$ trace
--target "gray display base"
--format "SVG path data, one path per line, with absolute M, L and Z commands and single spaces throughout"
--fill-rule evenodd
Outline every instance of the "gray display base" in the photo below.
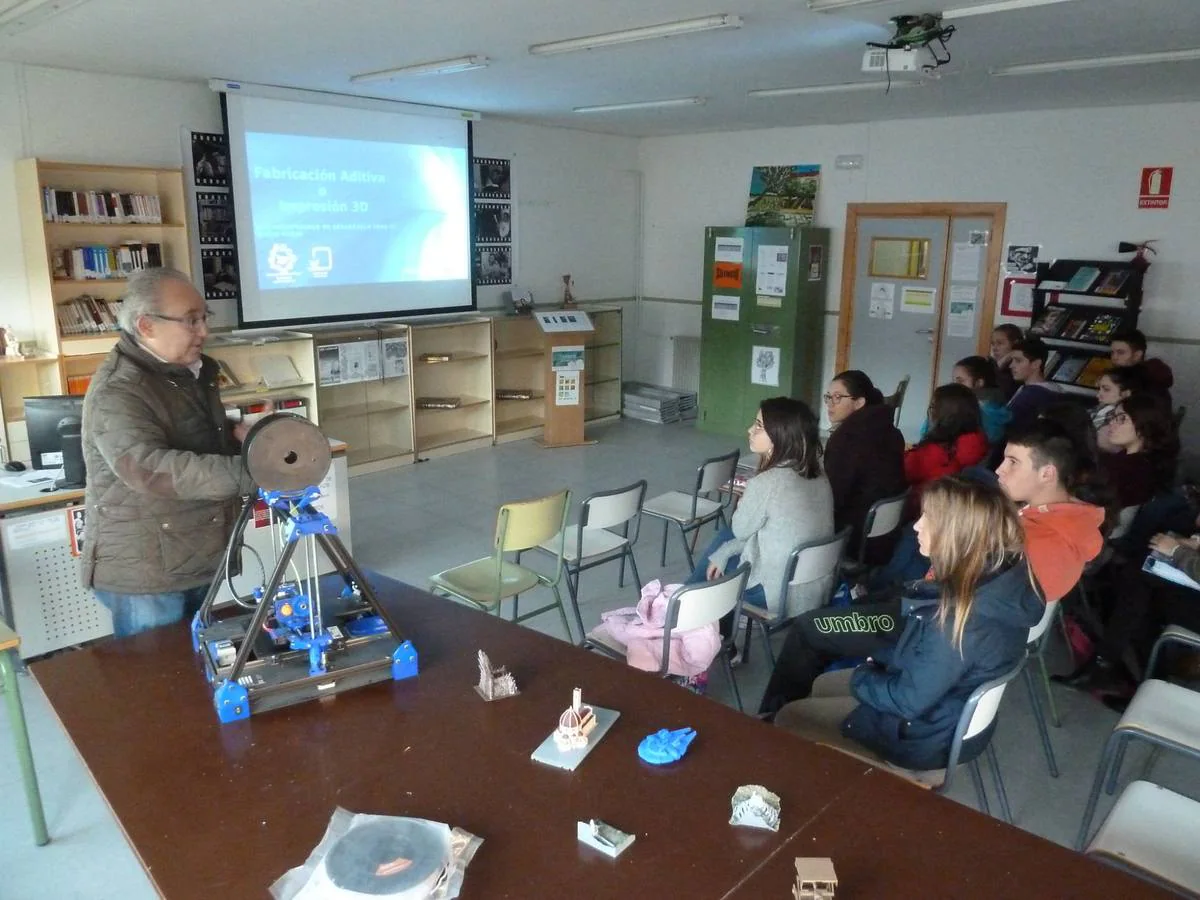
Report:
M 593 706 L 592 710 L 596 720 L 596 726 L 589 736 L 588 744 L 583 748 L 566 752 L 560 751 L 554 741 L 553 731 L 533 753 L 531 758 L 541 763 L 570 771 L 575 769 L 600 741 L 620 715 L 619 711 Z

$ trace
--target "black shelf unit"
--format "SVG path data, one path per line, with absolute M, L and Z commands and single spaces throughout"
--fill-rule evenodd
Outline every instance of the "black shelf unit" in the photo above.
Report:
M 1098 377 L 1099 359 L 1108 360 L 1112 334 L 1136 328 L 1143 297 L 1143 273 L 1125 260 L 1096 260 L 1061 259 L 1037 265 L 1037 282 L 1033 290 L 1032 324 L 1028 333 L 1040 337 L 1056 356 L 1048 363 L 1046 377 L 1071 395 L 1095 398 L 1095 383 L 1076 383 L 1081 376 L 1087 381 Z

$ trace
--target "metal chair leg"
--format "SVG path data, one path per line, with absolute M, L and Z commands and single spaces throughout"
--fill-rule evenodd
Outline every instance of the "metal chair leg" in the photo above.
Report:
M 1132 738 L 1128 735 L 1122 734 L 1120 743 L 1117 748 L 1114 763 L 1111 769 L 1105 790 L 1108 795 L 1114 794 L 1116 789 L 1120 771 L 1123 765 L 1125 755 Z
M 733 669 L 728 656 L 722 648 L 721 655 L 724 669 L 732 690 L 739 713 L 744 712 L 744 708 Z
M 1033 677 L 1027 662 L 1022 670 L 1023 678 L 1026 684 L 1037 727 L 1043 746 L 1049 770 L 1051 776 L 1057 778 L 1059 773 L 1049 736 L 1044 714 L 1041 707 Z
M 40 792 L 38 785 L 15 668 L 12 662 L 13 651 L 0 651 L 0 681 L 6 698 L 10 722 L 36 844 L 42 846 L 48 843 L 49 839 Z
M 993 741 L 989 741 L 986 748 L 986 752 L 1003 818 L 1008 824 L 1013 824 L 1013 817 L 1003 782 Z
M 626 559 L 626 553 L 622 553 L 619 564 L 618 588 L 624 588 Z M 626 546 L 627 550 L 629 549 L 627 544 Z
M 670 522 L 666 519 L 663 519 L 663 537 L 660 558 L 660 566 L 665 568 L 666 562 L 666 551 L 668 536 Z
M 1106 742 L 1097 770 L 1085 809 L 1076 841 L 1076 849 L 1082 852 L 1084 850 L 1100 792 L 1116 751 L 1117 744 L 1123 741 L 1124 735 L 1114 732 Z
M 743 620 L 745 623 L 745 635 L 743 640 L 742 657 L 742 665 L 748 665 L 750 657 L 750 644 L 751 646 L 754 623 L 748 616 L 743 615 Z M 734 623 L 735 632 L 734 637 L 736 642 L 736 628 L 738 623 Z
M 555 597 L 556 603 L 568 642 L 575 643 L 567 617 L 560 590 L 557 584 L 552 584 L 551 588 Z M 585 639 L 586 634 L 583 630 L 581 618 L 579 616 L 578 605 L 573 603 L 576 617 L 580 628 L 581 642 Z
M 774 670 L 776 663 L 776 658 L 771 645 L 771 634 L 765 623 L 759 622 L 759 626 L 761 630 L 763 641 L 772 671 Z
M 689 572 L 695 569 L 694 554 L 694 548 L 689 543 L 682 523 L 677 523 L 679 526 L 679 531 L 688 565 Z M 698 535 L 698 529 L 693 531 L 693 535 Z
M 1152 746 L 1146 761 L 1141 778 L 1146 781 L 1150 781 L 1152 772 L 1160 757 L 1162 748 L 1156 744 Z
M 973 759 L 968 765 L 971 778 L 976 790 L 980 811 L 987 815 L 991 814 L 983 781 L 979 768 L 977 759 Z
M 1070 635 L 1067 624 L 1065 613 L 1060 602 L 1057 608 L 1057 619 L 1068 654 L 1072 669 L 1074 669 L 1077 663 L 1073 646 L 1070 639 Z
M 1061 720 L 1053 693 L 1044 656 L 1046 640 L 1043 638 L 1035 655 L 1037 660 L 1042 681 L 1046 694 L 1051 723 L 1057 728 L 1061 728 Z
M 635 592 L 640 600 L 640 592 L 642 584 L 638 570 L 632 545 L 627 545 L 627 552 L 634 581 Z M 624 557 L 622 557 L 622 567 L 624 563 Z

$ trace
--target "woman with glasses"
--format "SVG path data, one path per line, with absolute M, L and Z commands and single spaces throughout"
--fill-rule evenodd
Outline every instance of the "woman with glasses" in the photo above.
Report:
M 813 682 L 809 697 L 784 705 L 774 717 L 775 724 L 814 740 L 860 752 L 865 749 L 896 765 L 922 770 L 943 768 L 967 698 L 976 688 L 1012 670 L 1025 654 L 1029 629 L 1042 618 L 1044 607 L 1024 556 L 1022 529 L 1014 503 L 998 488 L 955 476 L 931 483 L 924 493 L 922 515 L 914 525 L 921 551 L 933 561 L 930 577 L 906 587 L 898 641 L 842 633 L 847 649 L 868 660 L 854 669 L 822 675 Z
M 1116 411 L 1118 404 L 1136 392 L 1140 393 L 1145 390 L 1141 371 L 1137 365 L 1124 368 L 1114 366 L 1105 371 L 1097 381 L 1097 405 L 1092 411 L 1092 420 L 1095 428 L 1100 429 L 1107 424 L 1110 416 Z
M 833 493 L 835 529 L 851 526 L 850 547 L 857 551 L 866 515 L 871 505 L 877 501 L 904 492 L 907 483 L 904 468 L 905 440 L 893 423 L 893 409 L 883 402 L 883 396 L 864 372 L 849 370 L 836 375 L 824 396 L 825 409 L 833 430 L 826 443 L 825 458 L 826 470 Z M 868 546 L 867 562 L 873 565 L 882 564 L 891 556 L 894 540 L 882 539 Z
M 1102 430 L 1103 446 L 1116 452 L 1100 453 L 1100 465 L 1115 493 L 1120 508 L 1140 506 L 1171 486 L 1180 449 L 1169 407 L 1162 398 L 1155 394 L 1141 393 L 1126 397 L 1110 415 Z
M 786 397 L 764 399 L 748 432 L 749 449 L 759 456 L 758 472 L 746 482 L 745 490 L 732 516 L 730 526 L 718 532 L 689 579 L 689 584 L 713 580 L 735 570 L 744 560 L 751 567 L 744 600 L 778 615 L 788 601 L 780 592 L 784 571 L 790 554 L 799 544 L 833 536 L 833 500 L 829 482 L 821 468 L 821 448 L 816 417 L 806 403 Z M 733 624 L 731 615 L 720 624 L 724 636 L 732 633 Z

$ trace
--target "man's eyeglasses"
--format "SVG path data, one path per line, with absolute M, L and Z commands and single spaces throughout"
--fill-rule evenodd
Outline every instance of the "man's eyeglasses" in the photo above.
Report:
M 149 317 L 165 321 L 169 321 L 184 325 L 188 330 L 196 331 L 208 325 L 211 317 L 211 313 L 207 312 L 200 316 L 189 316 L 185 317 L 173 316 L 156 313 L 148 313 Z

